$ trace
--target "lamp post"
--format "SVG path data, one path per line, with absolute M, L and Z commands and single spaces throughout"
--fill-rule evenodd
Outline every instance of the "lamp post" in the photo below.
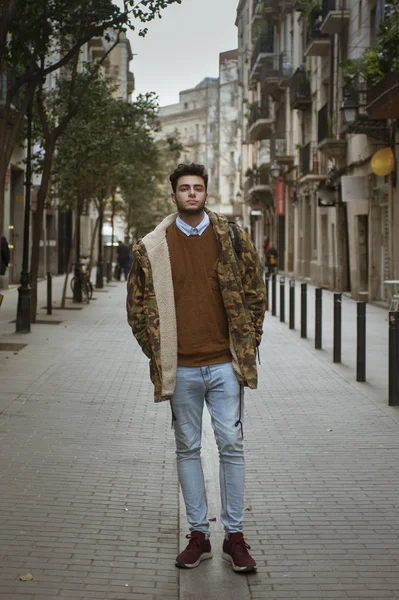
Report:
M 75 254 L 74 277 L 75 282 L 73 289 L 73 302 L 82 302 L 82 293 L 81 276 L 80 253 L 80 233 L 81 229 L 80 224 L 80 219 L 82 207 L 82 203 L 79 197 L 77 202 L 76 217 L 76 247 Z
M 100 202 L 99 211 L 99 215 L 98 220 L 99 218 L 98 245 L 98 258 L 97 263 L 96 284 L 96 288 L 101 290 L 104 286 L 103 279 L 103 256 L 102 239 L 103 217 L 104 217 L 103 212 L 103 206 Z
M 22 268 L 20 282 L 20 286 L 18 289 L 18 298 L 16 324 L 16 332 L 21 333 L 30 333 L 31 329 L 31 295 L 29 265 L 29 239 L 30 219 L 31 175 L 31 157 L 32 135 L 32 120 L 33 98 L 29 102 L 27 110 L 27 148 L 25 182 L 25 201 L 24 222 L 23 255 Z

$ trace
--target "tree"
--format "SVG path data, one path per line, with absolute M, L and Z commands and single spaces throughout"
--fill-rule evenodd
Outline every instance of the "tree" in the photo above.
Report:
M 45 205 L 48 194 L 54 156 L 59 139 L 66 130 L 69 124 L 78 113 L 79 107 L 89 104 L 92 108 L 99 94 L 108 95 L 108 90 L 99 75 L 99 64 L 93 65 L 84 65 L 84 70 L 79 72 L 77 59 L 66 66 L 60 75 L 54 88 L 48 90 L 42 85 L 38 85 L 35 104 L 36 112 L 34 135 L 36 143 L 41 149 L 34 159 L 36 170 L 41 176 L 41 181 L 37 195 L 36 209 L 34 213 L 32 238 L 30 275 L 31 283 L 31 322 L 35 322 L 37 309 L 37 282 L 40 252 L 40 243 Z
M 99 236 L 101 241 L 102 218 L 109 203 L 114 214 L 118 206 L 118 190 L 134 185 L 135 177 L 151 169 L 157 159 L 157 149 L 152 131 L 157 127 L 157 104 L 153 94 L 141 96 L 132 104 L 113 98 L 106 83 L 102 83 L 82 104 L 80 111 L 61 138 L 54 164 L 54 185 L 62 206 L 76 209 L 78 223 L 82 205 L 93 201 L 99 214 Z M 102 287 L 101 254 L 98 263 L 99 270 L 98 287 Z
M 175 168 L 183 148 L 177 132 L 172 136 L 158 139 L 156 143 L 156 153 L 152 161 L 146 162 L 139 171 L 131 170 L 127 177 L 121 184 L 121 195 L 124 201 L 120 211 L 126 223 L 126 233 L 129 238 L 134 233 L 137 237 L 141 237 L 153 229 L 158 222 L 173 210 L 173 205 L 170 199 L 170 185 L 167 177 Z
M 7 169 L 20 134 L 27 108 L 32 101 L 37 86 L 50 74 L 66 66 L 78 56 L 82 47 L 94 37 L 106 35 L 107 30 L 121 31 L 125 27 L 135 30 L 135 24 L 146 24 L 153 19 L 161 16 L 161 11 L 169 5 L 175 3 L 181 3 L 181 0 L 122 0 L 122 9 L 111 0 L 3 0 L 0 7 L 0 68 L 6 77 L 6 98 L 0 112 L 0 233 L 3 228 L 4 196 L 4 187 Z M 145 35 L 147 28 L 140 25 L 138 35 Z

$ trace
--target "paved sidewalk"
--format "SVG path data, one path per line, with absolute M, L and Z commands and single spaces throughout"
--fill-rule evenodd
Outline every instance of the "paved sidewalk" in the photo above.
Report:
M 349 341 L 343 343 L 344 366 L 332 366 L 325 321 L 325 351 L 314 351 L 312 339 L 303 340 L 275 317 L 266 316 L 259 389 L 246 394 L 245 434 L 247 467 L 245 532 L 259 565 L 257 575 L 237 576 L 220 557 L 221 534 L 217 488 L 217 454 L 207 420 L 204 436 L 205 475 L 209 491 L 209 515 L 219 520 L 211 523 L 214 558 L 192 571 L 176 571 L 173 560 L 187 531 L 177 483 L 169 406 L 154 404 L 145 360 L 126 325 L 124 282 L 96 294 L 96 300 L 79 311 L 56 311 L 47 319 L 64 321 L 57 325 L 33 325 L 31 335 L 16 335 L 9 321 L 15 317 L 16 290 L 7 291 L 0 313 L 0 342 L 21 342 L 29 344 L 18 353 L 0 353 L 0 599 L 44 600 L 48 598 L 162 600 L 281 599 L 399 598 L 399 408 L 389 407 L 383 397 L 385 376 L 376 362 L 384 345 L 383 337 L 369 349 L 368 384 L 355 384 Z M 368 318 L 376 310 L 376 333 L 385 325 L 385 312 L 368 306 Z M 34 580 L 20 583 L 18 576 L 31 572 Z M 62 278 L 55 278 L 55 300 L 58 296 Z M 353 302 L 344 299 L 344 311 L 353 311 Z M 39 286 L 44 298 L 45 283 Z

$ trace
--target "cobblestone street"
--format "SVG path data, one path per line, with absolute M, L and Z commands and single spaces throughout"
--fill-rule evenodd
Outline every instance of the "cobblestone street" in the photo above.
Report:
M 267 312 L 262 346 L 259 390 L 247 392 L 244 428 L 247 470 L 245 534 L 259 566 L 256 575 L 237 576 L 220 557 L 222 538 L 218 510 L 217 455 L 208 419 L 204 434 L 204 462 L 209 495 L 209 516 L 218 518 L 211 523 L 214 558 L 192 571 L 178 571 L 173 564 L 187 530 L 177 480 L 169 404 L 154 405 L 147 364 L 127 325 L 125 313 L 125 283 L 117 283 L 95 294 L 95 300 L 80 310 L 54 310 L 52 317 L 39 316 L 44 320 L 62 320 L 58 325 L 34 324 L 30 335 L 13 334 L 17 290 L 7 290 L 0 314 L 0 342 L 28 344 L 18 352 L 0 352 L 0 599 L 40 600 L 61 598 L 108 600 L 238 600 L 399 598 L 399 408 L 389 407 L 386 392 L 386 360 L 381 359 L 386 310 L 370 306 L 369 332 L 379 341 L 367 348 L 371 384 L 354 384 L 352 341 L 345 345 L 350 329 L 345 328 L 343 352 L 351 355 L 343 366 L 332 365 L 328 349 L 331 311 L 325 312 L 327 350 L 320 352 Z M 355 303 L 345 300 L 351 323 Z M 32 581 L 19 581 L 19 576 L 32 573 Z M 57 296 L 63 279 L 54 278 Z M 43 296 L 45 282 L 39 286 Z

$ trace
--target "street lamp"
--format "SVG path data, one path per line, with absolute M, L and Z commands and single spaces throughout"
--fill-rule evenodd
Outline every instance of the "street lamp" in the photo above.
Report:
M 340 109 L 343 114 L 343 120 L 345 125 L 350 125 L 354 123 L 358 118 L 359 104 L 357 100 L 356 96 L 354 92 L 353 92 L 346 95 Z
M 18 298 L 16 324 L 16 332 L 21 333 L 30 333 L 31 329 L 31 295 L 29 265 L 29 245 L 30 213 L 31 208 L 30 204 L 31 190 L 31 158 L 32 136 L 32 121 L 33 95 L 29 102 L 27 110 L 27 148 L 25 182 L 25 200 L 24 223 L 23 252 L 22 271 L 21 270 L 20 286 L 18 289 Z
M 270 168 L 270 172 L 273 179 L 277 179 L 279 176 L 281 172 L 281 168 L 279 164 L 275 158 Z

